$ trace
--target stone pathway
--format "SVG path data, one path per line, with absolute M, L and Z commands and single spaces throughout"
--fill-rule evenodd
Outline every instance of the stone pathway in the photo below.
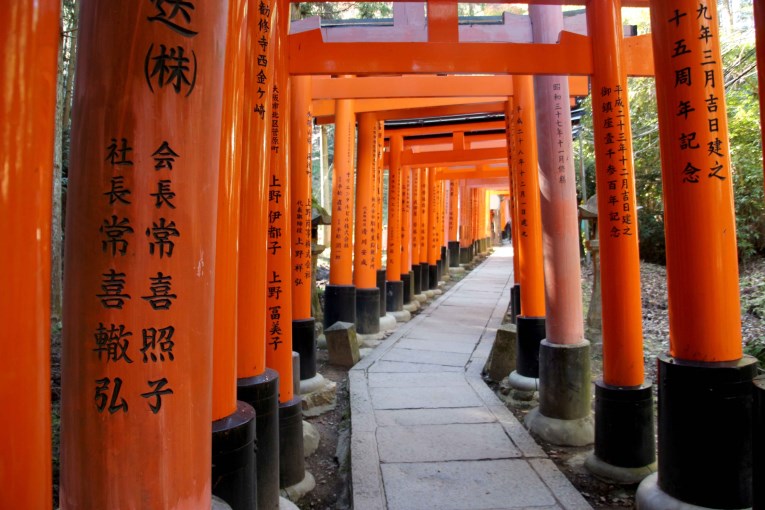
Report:
M 352 421 L 351 458 L 354 508 L 361 510 L 576 509 L 591 508 L 482 379 L 480 374 L 508 304 L 512 282 L 512 248 L 503 246 L 410 322 L 400 325 L 396 332 L 349 372 Z

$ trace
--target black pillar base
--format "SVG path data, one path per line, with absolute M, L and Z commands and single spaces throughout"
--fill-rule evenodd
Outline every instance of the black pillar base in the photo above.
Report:
M 521 290 L 519 284 L 515 284 L 511 290 L 511 305 L 510 307 L 511 321 L 513 324 L 517 324 L 517 318 L 520 314 L 521 310 Z
M 421 282 L 421 287 L 423 292 L 426 290 L 430 289 L 430 279 L 429 264 L 426 262 L 420 262 Z
M 403 310 L 403 282 L 399 281 L 386 281 L 386 309 L 393 312 Z
M 421 269 L 419 264 L 413 264 L 411 273 L 413 274 L 413 287 L 415 295 L 423 293 L 422 292 Z
M 257 455 L 256 470 L 257 492 L 257 509 L 262 510 L 279 510 L 279 430 L 278 407 L 278 389 L 279 377 L 277 372 L 267 368 L 264 374 L 255 377 L 237 379 L 237 398 L 249 404 L 254 408 L 256 416 L 256 435 Z
M 448 272 L 448 267 L 449 255 L 447 246 L 441 246 L 441 255 L 439 261 L 439 280 L 442 280 L 445 273 Z
M 279 404 L 279 455 L 280 459 L 279 470 L 280 488 L 290 487 L 302 481 L 305 476 L 302 413 L 302 401 L 300 397 L 296 397 L 291 400 Z
M 585 340 L 580 343 L 571 345 L 556 344 L 544 339 L 539 345 L 539 376 L 540 380 L 539 401 L 539 410 L 544 416 L 561 420 L 577 420 L 591 416 L 591 396 L 590 343 Z
M 299 354 L 300 364 L 299 380 L 305 380 L 313 378 L 316 374 L 316 360 L 317 344 L 315 332 L 315 318 L 292 320 L 292 336 L 293 350 Z
M 436 265 L 437 272 L 436 273 L 436 280 L 438 281 L 442 281 L 443 277 L 443 258 L 437 260 Z
M 531 317 L 517 316 L 517 351 L 516 372 L 522 376 L 535 379 L 539 378 L 539 355 L 540 343 L 546 337 L 545 324 L 545 317 Z
M 257 496 L 255 443 L 256 435 L 256 414 L 252 406 L 244 402 L 238 401 L 236 410 L 233 414 L 212 422 L 212 494 L 222 499 L 231 506 L 232 510 L 249 510 L 256 507 Z
M 356 327 L 357 332 L 363 334 L 374 334 L 379 332 L 379 304 L 380 298 L 379 289 L 375 288 L 356 288 L 356 316 L 357 320 Z
M 449 263 L 449 267 L 459 267 L 460 261 L 460 248 L 459 241 L 449 241 L 448 246 L 449 258 L 448 256 Z
M 379 303 L 380 307 L 379 314 L 380 317 L 384 317 L 386 314 L 386 277 L 387 277 L 385 269 L 379 269 L 376 274 L 377 282 L 377 287 L 379 291 L 380 298 Z
M 765 508 L 765 376 L 761 376 L 755 379 L 754 386 L 754 426 L 753 449 L 753 486 L 754 490 L 753 499 L 753 508 L 758 509 Z
M 356 288 L 352 285 L 327 285 L 325 289 L 324 300 L 324 328 L 326 329 L 339 321 L 356 324 Z
M 429 275 L 428 280 L 430 290 L 434 290 L 438 288 L 438 271 L 437 265 L 428 265 Z
M 654 464 L 656 460 L 652 385 L 648 382 L 639 387 L 616 387 L 605 384 L 602 380 L 597 380 L 595 387 L 595 439 L 594 454 L 600 460 L 612 466 L 623 468 L 639 468 Z
M 470 260 L 470 256 L 469 247 L 460 247 L 459 252 L 459 258 L 460 264 L 469 264 Z
M 403 304 L 407 304 L 411 303 L 412 295 L 413 295 L 412 288 L 412 278 L 410 273 L 406 273 L 401 275 L 400 276 L 403 287 Z
M 756 373 L 756 360 L 748 355 L 738 361 L 706 363 L 681 360 L 662 354 L 658 359 L 659 376 L 658 405 L 658 441 L 659 457 L 658 487 L 668 495 L 686 503 L 709 508 L 746 508 L 752 506 L 752 381 Z

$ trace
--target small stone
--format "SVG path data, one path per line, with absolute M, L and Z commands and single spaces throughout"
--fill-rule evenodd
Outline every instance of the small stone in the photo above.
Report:
M 354 323 L 338 322 L 326 329 L 325 334 L 329 356 L 329 363 L 349 368 L 356 364 L 360 359 L 355 327 Z

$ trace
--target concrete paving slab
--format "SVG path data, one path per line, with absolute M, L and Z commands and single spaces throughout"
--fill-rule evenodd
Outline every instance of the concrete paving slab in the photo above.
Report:
M 430 462 L 513 458 L 522 456 L 520 451 L 508 441 L 502 426 L 497 423 L 422 425 L 411 427 L 381 427 L 377 429 L 377 440 L 380 459 L 382 463 L 407 462 Z
M 382 358 L 387 361 L 395 361 L 417 363 L 464 367 L 470 358 L 469 354 L 449 352 L 440 352 L 417 350 L 407 349 L 395 347 L 386 353 Z
M 375 373 L 379 372 L 386 373 L 421 373 L 444 372 L 457 372 L 462 373 L 465 368 L 458 366 L 450 366 L 405 362 L 389 361 L 381 360 L 373 364 L 369 369 L 369 373 Z
M 471 343 L 467 342 L 445 340 L 440 338 L 430 339 L 425 339 L 413 337 L 407 337 L 397 343 L 398 347 L 407 349 L 416 350 L 436 351 L 469 354 L 473 352 L 475 346 Z
M 498 422 L 496 416 L 485 407 L 470 407 L 466 408 L 409 409 L 397 410 L 375 410 L 375 419 L 379 427 L 394 426 L 409 426 L 455 424 L 484 423 Z
M 558 501 L 525 460 L 488 460 L 484 461 L 467 461 L 455 462 L 382 464 L 382 470 L 389 510 L 445 510 L 514 509 L 527 507 L 554 506 Z
M 425 328 L 418 328 L 406 334 L 406 338 L 413 338 L 425 340 L 442 340 L 452 342 L 466 342 L 472 345 L 474 345 L 476 341 L 476 336 L 474 333 L 466 334 L 458 334 L 450 332 L 435 332 L 428 330 Z
M 369 388 L 373 408 L 377 410 L 384 409 L 420 409 L 435 408 L 468 407 L 482 405 L 482 401 L 467 383 L 463 386 L 410 388 L 403 392 L 400 388 Z
M 463 374 L 456 372 L 450 372 L 438 373 L 368 373 L 368 384 L 370 388 L 383 387 L 414 388 L 412 387 L 443 387 L 457 385 L 465 386 L 467 383 Z

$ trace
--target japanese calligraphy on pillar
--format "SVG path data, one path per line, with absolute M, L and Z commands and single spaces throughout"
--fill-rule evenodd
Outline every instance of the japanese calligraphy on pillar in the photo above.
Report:
M 258 20 L 257 25 L 257 32 L 255 36 L 257 52 L 256 62 L 258 67 L 255 77 L 256 92 L 255 103 L 253 110 L 259 116 L 261 120 L 265 121 L 268 92 L 273 65 L 269 65 L 269 61 L 273 56 L 273 51 L 269 51 L 272 16 L 271 2 L 260 0 L 258 8 L 258 12 L 254 14 Z
M 412 195 L 413 199 L 411 202 L 411 219 L 412 231 L 411 235 L 412 243 L 412 265 L 418 264 L 420 255 L 419 250 L 419 237 L 421 208 L 422 206 L 419 199 L 421 182 L 420 177 L 420 169 L 416 168 L 412 168 Z
M 292 266 L 293 286 L 311 285 L 311 251 L 312 209 L 310 187 L 307 187 L 305 196 L 296 198 L 294 211 L 295 217 L 295 235 L 292 257 Z M 302 141 L 308 148 L 306 157 L 303 163 L 308 183 L 312 177 L 312 171 L 313 165 L 311 149 L 312 145 L 312 131 L 313 123 L 311 113 L 306 111 L 304 120 L 306 124 L 306 139 Z M 302 143 L 296 139 L 295 143 Z
M 286 215 L 286 209 L 287 191 L 282 170 L 278 157 L 273 157 L 269 170 L 268 189 L 268 229 L 267 256 L 268 262 L 267 277 L 267 322 L 266 335 L 268 348 L 272 351 L 276 351 L 283 342 L 282 337 L 285 333 L 284 328 L 291 328 L 291 323 L 284 324 L 281 317 L 283 313 L 288 317 L 287 311 L 291 304 L 290 300 L 286 298 L 287 292 L 290 287 L 289 275 L 282 272 L 282 264 L 273 263 L 283 257 L 289 258 L 289 243 L 285 243 L 286 233 L 289 226 Z M 278 85 L 274 84 L 272 90 L 272 118 L 270 138 L 272 157 L 279 153 L 280 143 L 280 129 L 279 106 L 280 98 Z
M 518 230 L 520 237 L 528 237 L 529 233 L 529 216 L 527 194 L 528 179 L 527 175 L 529 171 L 536 171 L 536 169 L 531 169 L 527 168 L 523 146 L 524 137 L 529 135 L 526 134 L 522 115 L 523 111 L 522 106 L 517 106 L 514 124 L 514 133 L 515 137 L 514 150 L 518 197 L 517 201 L 518 205 L 518 210 L 519 226 Z
M 558 181 L 561 185 L 565 184 L 567 179 L 566 172 L 566 162 L 569 157 L 568 151 L 566 150 L 567 146 L 564 135 L 564 125 L 562 120 L 564 109 L 564 98 L 561 91 L 561 84 L 558 82 L 552 84 L 553 94 L 553 107 L 555 123 L 556 168 L 558 175 Z M 565 109 L 568 109 L 568 98 L 566 97 Z
M 721 67 L 717 25 L 706 0 L 702 0 L 694 11 L 682 11 L 676 8 L 671 18 L 667 19 L 674 41 L 670 54 L 674 74 L 673 93 L 676 120 L 686 129 L 680 131 L 676 142 L 683 156 L 674 172 L 675 176 L 687 185 L 696 185 L 702 182 L 726 181 L 729 174 L 728 162 L 729 158 L 728 138 L 725 132 L 727 123 L 723 116 L 724 86 Z M 696 92 L 703 89 L 703 97 Z
M 427 232 L 429 227 L 428 222 L 428 206 L 429 202 L 428 189 L 428 173 L 434 170 L 431 169 L 424 168 L 420 170 L 420 226 L 419 231 L 420 237 L 419 241 L 420 245 L 420 262 L 428 262 L 427 255 Z

